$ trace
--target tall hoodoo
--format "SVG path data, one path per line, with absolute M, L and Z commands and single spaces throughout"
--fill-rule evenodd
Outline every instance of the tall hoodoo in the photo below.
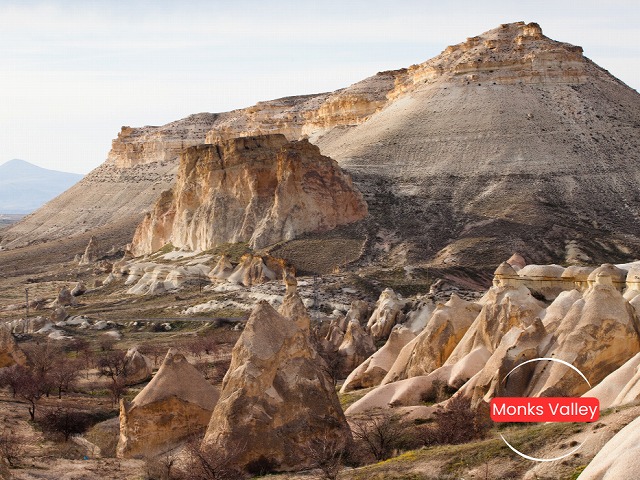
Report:
M 326 365 L 310 343 L 309 318 L 299 296 L 290 288 L 279 313 L 263 300 L 255 307 L 242 334 L 234 348 L 230 367 L 224 379 L 221 396 L 211 418 L 204 442 L 215 444 L 224 449 L 241 450 L 233 459 L 235 467 L 251 472 L 263 468 L 276 471 L 297 470 L 311 465 L 309 450 L 315 438 L 325 438 L 346 445 L 351 435 L 336 394 L 334 385 L 327 373 Z

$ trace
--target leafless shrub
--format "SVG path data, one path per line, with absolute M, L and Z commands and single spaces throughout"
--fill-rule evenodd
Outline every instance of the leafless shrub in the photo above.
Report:
M 351 421 L 352 431 L 353 436 L 356 443 L 356 454 L 358 454 L 357 450 L 363 450 L 368 453 L 377 461 L 385 460 L 391 457 L 395 451 L 402 447 L 406 441 L 407 427 L 396 416 L 386 413 L 378 413 L 366 418 L 355 419 Z
M 447 403 L 446 407 L 439 407 L 434 414 L 434 421 L 421 427 L 419 434 L 423 441 L 424 445 L 443 444 L 454 444 L 465 443 L 477 438 L 482 438 L 490 426 L 480 411 L 474 411 L 471 407 L 471 400 L 463 396 L 459 395 L 451 398 Z
M 55 368 L 51 371 L 49 375 L 54 388 L 56 388 L 58 392 L 58 399 L 62 398 L 62 392 L 68 392 L 75 384 L 78 378 L 81 368 L 81 362 L 77 359 L 59 358 L 55 365 Z
M 112 395 L 112 399 L 115 405 L 126 389 L 125 379 L 129 369 L 129 362 L 125 352 L 121 350 L 111 350 L 100 356 L 97 363 L 100 375 L 107 377 L 111 380 L 108 387 Z
M 305 450 L 308 457 L 312 462 L 312 468 L 316 468 L 321 470 L 323 479 L 328 480 L 335 480 L 342 469 L 346 453 L 345 442 L 343 438 L 337 438 L 336 435 L 330 435 L 328 431 L 323 434 L 313 439 L 310 444 Z
M 24 454 L 28 443 L 27 438 L 20 434 L 6 427 L 0 432 L 0 456 L 6 459 L 10 467 L 16 467 Z
M 48 433 L 62 436 L 65 442 L 69 440 L 70 436 L 76 434 L 84 433 L 91 424 L 92 420 L 91 415 L 65 406 L 49 410 L 45 412 L 39 422 L 43 430 Z
M 246 473 L 239 470 L 235 465 L 236 461 L 245 450 L 245 445 L 237 445 L 224 449 L 214 444 L 207 444 L 201 445 L 198 437 L 194 437 L 186 444 L 184 452 L 186 459 L 183 465 L 175 469 L 171 479 L 180 480 L 240 480 L 247 477 Z

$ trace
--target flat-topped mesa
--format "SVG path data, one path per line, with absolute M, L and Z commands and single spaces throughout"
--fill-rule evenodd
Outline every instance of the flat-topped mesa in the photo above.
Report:
M 138 128 L 123 126 L 116 139 L 112 140 L 112 147 L 108 155 L 106 163 L 122 168 L 129 168 L 136 165 L 157 162 L 175 162 L 182 151 L 187 147 L 203 143 L 206 133 L 216 121 L 218 115 L 209 113 L 198 113 L 162 126 L 149 126 Z
M 396 88 L 389 96 L 393 98 L 418 84 L 430 83 L 441 77 L 452 79 L 459 78 L 461 82 L 505 84 L 522 83 L 526 84 L 549 83 L 586 83 L 586 70 L 587 59 L 582 55 L 583 48 L 566 43 L 555 41 L 543 35 L 540 26 L 536 23 L 516 22 L 502 25 L 477 36 L 468 38 L 465 42 L 448 47 L 439 55 L 423 63 L 409 67 L 405 76 L 398 76 Z
M 221 243 L 247 242 L 255 249 L 281 241 L 290 240 L 303 233 L 328 231 L 338 226 L 358 221 L 367 215 L 367 206 L 361 194 L 354 186 L 349 175 L 344 173 L 335 161 L 320 154 L 319 149 L 305 140 L 288 142 L 284 135 L 266 135 L 225 140 L 215 145 L 201 145 L 187 149 L 181 156 L 177 182 L 172 191 L 163 193 L 153 209 L 136 229 L 132 245 L 133 254 L 140 255 L 150 253 L 169 243 L 181 248 L 193 250 L 208 250 Z

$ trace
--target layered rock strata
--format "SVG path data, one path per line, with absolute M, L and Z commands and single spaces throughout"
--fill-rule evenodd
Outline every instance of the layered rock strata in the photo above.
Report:
M 223 243 L 246 242 L 257 248 L 285 240 L 290 240 L 305 232 L 321 232 L 362 219 L 368 212 L 362 196 L 334 161 L 321 155 L 316 147 L 306 141 L 288 142 L 282 134 L 231 139 L 216 145 L 204 145 L 187 149 L 182 155 L 177 183 L 173 190 L 163 193 L 151 213 L 147 215 L 136 231 L 131 250 L 138 255 L 154 252 L 169 242 L 177 247 L 193 250 L 206 250 Z

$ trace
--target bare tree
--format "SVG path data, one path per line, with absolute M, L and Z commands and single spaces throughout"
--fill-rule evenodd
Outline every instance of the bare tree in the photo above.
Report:
M 26 438 L 22 435 L 6 427 L 0 432 L 0 456 L 6 459 L 10 467 L 16 467 L 20 458 L 23 456 L 26 448 Z
M 55 434 L 59 434 L 63 436 L 66 443 L 71 435 L 78 434 L 85 432 L 91 423 L 90 415 L 80 411 L 65 406 L 46 411 L 39 423 L 42 427 L 44 431 Z
M 12 365 L 14 366 L 3 368 L 5 369 L 0 370 L 0 387 L 8 386 L 11 389 L 14 399 L 17 395 L 18 389 L 21 381 L 21 377 L 23 373 L 24 367 L 20 365 Z
M 308 458 L 312 460 L 312 468 L 320 469 L 325 480 L 336 480 L 343 466 L 343 462 L 346 451 L 344 438 L 340 438 L 327 432 L 313 439 L 310 444 L 305 450 Z
M 215 444 L 207 444 L 201 445 L 199 437 L 195 436 L 186 443 L 184 453 L 187 459 L 186 464 L 175 470 L 174 478 L 177 480 L 240 480 L 247 477 L 246 473 L 238 469 L 235 465 L 235 463 L 244 451 L 246 447 L 242 445 L 237 445 L 224 449 Z
M 20 371 L 17 384 L 17 396 L 27 401 L 29 405 L 28 410 L 32 421 L 35 421 L 35 416 L 37 404 L 44 394 L 48 387 L 42 380 L 39 375 L 35 374 L 31 369 L 22 368 L 18 370 Z
M 78 378 L 80 370 L 80 361 L 76 359 L 72 359 L 60 358 L 56 364 L 56 365 L 49 375 L 54 386 L 58 391 L 58 398 L 61 399 L 63 391 L 68 392 L 70 388 L 72 388 Z
M 113 350 L 107 352 L 100 356 L 97 363 L 100 375 L 107 377 L 111 380 L 109 387 L 115 405 L 126 388 L 124 380 L 128 372 L 129 364 L 128 359 L 125 352 L 121 350 Z
M 432 424 L 424 425 L 420 434 L 425 445 L 440 444 L 456 444 L 468 442 L 474 439 L 483 437 L 490 426 L 487 421 L 481 413 L 476 411 L 471 408 L 471 400 L 461 395 L 450 398 L 445 407 L 440 406 L 434 413 L 434 421 Z
M 355 419 L 351 421 L 352 431 L 353 437 L 362 448 L 371 454 L 376 461 L 384 460 L 389 458 L 393 455 L 394 451 L 402 446 L 405 441 L 406 427 L 397 417 L 386 413 L 378 413 L 366 418 Z

